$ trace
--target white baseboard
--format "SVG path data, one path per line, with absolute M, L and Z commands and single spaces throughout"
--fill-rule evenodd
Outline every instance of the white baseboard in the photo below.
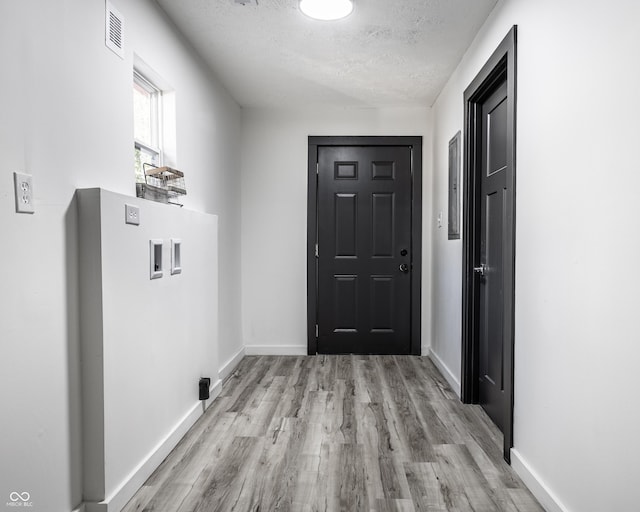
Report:
M 108 498 L 102 502 L 85 502 L 78 512 L 120 512 L 129 501 L 178 443 L 214 400 L 221 392 L 221 381 L 219 380 L 210 386 L 210 399 L 205 401 L 198 401 L 170 432 L 146 457 Z
M 461 395 L 461 385 L 458 379 L 444 362 L 440 358 L 434 351 L 429 348 L 423 354 L 428 356 L 441 373 L 452 389 L 460 398 Z
M 105 502 L 96 503 L 94 502 L 85 502 L 85 503 L 82 508 L 87 512 L 107 512 L 108 510 L 108 504 Z M 114 510 L 116 509 L 111 509 Z
M 282 356 L 286 355 L 297 356 L 307 356 L 307 347 L 298 345 L 248 345 L 244 347 L 246 355 L 271 355 Z
M 74 508 L 72 512 L 86 512 L 84 503 L 78 506 L 80 507 Z
M 511 465 L 514 470 L 522 480 L 526 486 L 536 498 L 547 512 L 570 512 L 560 501 L 544 482 L 538 473 L 531 467 L 517 450 L 512 447 L 511 452 Z
M 245 348 L 243 347 L 225 363 L 222 366 L 219 371 L 218 377 L 222 382 L 233 372 L 240 362 L 245 355 Z

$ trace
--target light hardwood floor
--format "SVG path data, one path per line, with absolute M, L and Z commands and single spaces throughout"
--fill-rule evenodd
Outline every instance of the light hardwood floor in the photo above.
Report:
M 174 512 L 369 511 L 412 511 L 537 512 L 543 510 L 501 456 L 502 436 L 479 406 L 462 405 L 428 358 L 407 356 L 326 356 L 301 357 L 247 356 L 225 383 L 220 396 L 126 506 L 123 512 L 144 511 Z

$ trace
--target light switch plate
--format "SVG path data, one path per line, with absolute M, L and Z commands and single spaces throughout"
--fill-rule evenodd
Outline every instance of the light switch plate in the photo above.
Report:
M 125 224 L 140 225 L 140 216 L 139 207 L 133 205 L 125 204 Z
M 17 213 L 28 213 L 33 214 L 35 211 L 33 199 L 33 189 L 32 176 L 28 174 L 18 172 L 14 172 L 14 186 L 16 210 Z

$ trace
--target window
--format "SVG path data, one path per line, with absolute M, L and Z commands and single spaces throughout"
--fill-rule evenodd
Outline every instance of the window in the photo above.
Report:
M 135 166 L 136 182 L 144 183 L 144 164 L 163 165 L 162 138 L 162 91 L 137 71 L 134 71 L 133 92 L 134 132 Z

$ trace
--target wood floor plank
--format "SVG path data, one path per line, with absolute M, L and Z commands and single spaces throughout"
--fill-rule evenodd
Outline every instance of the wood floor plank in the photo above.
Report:
M 293 367 L 287 383 L 287 387 L 280 402 L 280 408 L 276 414 L 283 417 L 299 417 L 301 407 L 302 407 L 307 389 L 310 371 L 305 362 L 305 358 L 290 358 L 296 363 Z
M 257 359 L 251 370 L 244 379 L 240 379 L 236 390 L 231 396 L 236 400 L 226 409 L 230 412 L 240 412 L 246 405 L 250 397 L 260 388 L 259 385 L 270 369 L 270 365 L 273 359 L 266 356 L 264 359 Z
M 438 419 L 444 427 L 447 433 L 447 439 L 448 443 L 459 444 L 463 443 L 472 436 L 469 431 L 468 424 L 458 414 L 457 410 L 452 407 L 453 400 L 442 400 L 440 401 L 429 402 Z
M 320 390 L 329 391 L 333 389 L 333 386 L 336 379 L 336 365 L 338 356 L 324 355 L 318 355 L 317 371 L 318 379 L 318 389 Z
M 321 447 L 318 456 L 302 455 L 299 459 L 298 474 L 295 494 L 292 505 L 292 511 L 300 511 L 311 512 L 332 510 L 335 505 L 335 497 L 327 492 L 332 480 L 337 476 L 335 472 L 330 471 L 331 458 L 330 445 L 325 442 Z
M 259 454 L 264 442 L 262 439 L 254 437 L 235 437 L 221 459 L 214 465 L 208 477 L 200 488 L 194 487 L 191 492 L 200 495 L 193 512 L 225 512 L 233 510 L 240 497 L 242 491 L 246 485 L 251 485 L 251 482 L 247 482 L 247 477 L 255 460 Z
M 402 446 L 397 429 L 397 422 L 389 421 L 389 411 L 385 409 L 385 404 L 370 403 L 369 408 L 373 414 L 373 424 L 369 426 L 370 434 L 373 438 L 377 438 L 377 457 L 383 492 L 385 498 L 400 499 L 406 498 L 410 494 L 404 473 L 404 468 L 398 463 L 408 460 L 408 455 Z
M 394 358 L 396 363 L 401 371 L 402 377 L 406 388 L 416 409 L 417 414 L 426 435 L 427 440 L 431 444 L 445 444 L 450 442 L 450 434 L 438 416 L 432 405 L 428 383 L 430 379 L 425 379 L 423 374 L 419 372 L 412 358 L 399 356 Z
M 425 379 L 423 384 L 427 387 L 429 394 L 432 400 L 457 400 L 458 398 L 439 371 L 435 366 L 429 357 L 415 357 L 410 360 L 416 367 L 417 372 L 428 377 L 428 379 Z
M 414 462 L 429 462 L 434 460 L 434 456 L 431 443 L 427 442 L 428 437 L 424 427 L 424 422 L 419 418 L 412 399 L 404 380 L 393 356 L 383 356 L 376 359 L 381 369 L 382 377 L 387 384 L 383 390 L 385 403 L 389 404 L 394 418 L 397 418 L 397 423 L 400 427 L 399 437 L 405 445 L 407 457 Z
M 514 506 L 514 510 L 517 512 L 540 512 L 541 509 L 539 504 L 535 498 L 528 489 L 522 487 L 518 488 L 510 488 L 505 491 L 509 497 Z
M 292 510 L 299 478 L 299 462 L 304 448 L 304 444 L 309 431 L 305 420 L 291 418 L 283 419 L 282 431 L 274 441 L 266 449 L 261 460 L 263 471 L 261 476 L 263 484 L 264 492 L 260 501 L 262 510 Z
M 365 403 L 369 403 L 373 401 L 371 397 L 369 388 L 367 385 L 367 381 L 366 372 L 367 368 L 370 364 L 368 356 L 358 356 L 354 358 L 353 364 L 355 385 L 356 401 Z
M 286 378 L 281 376 L 275 376 L 270 380 L 268 385 L 264 389 L 264 393 L 260 393 L 260 400 L 255 402 L 251 407 L 244 408 L 242 414 L 238 416 L 241 420 L 242 425 L 236 433 L 238 436 L 251 437 L 259 437 L 265 435 L 274 417 L 275 412 L 284 391 Z
M 369 512 L 369 502 L 365 484 L 366 476 L 362 446 L 355 444 L 331 444 L 329 455 L 329 469 L 341 468 L 341 471 L 329 471 L 329 483 L 327 491 L 329 497 L 328 510 L 341 510 L 357 512 Z
M 435 471 L 436 463 L 405 463 L 405 472 L 416 512 L 445 512 L 447 511 L 441 491 L 441 484 Z
M 259 356 L 245 356 L 238 365 L 224 381 L 221 392 L 218 398 L 230 397 L 230 396 L 239 394 L 251 381 L 248 377 L 252 374 L 256 365 L 263 362 Z
M 185 496 L 191 489 L 203 470 L 207 462 L 216 458 L 216 453 L 225 442 L 225 434 L 233 423 L 235 418 L 235 413 L 225 413 L 218 416 L 206 415 L 178 445 L 156 470 L 141 489 L 150 488 L 153 492 L 139 492 L 125 509 L 130 512 L 139 510 L 150 511 L 170 509 L 176 510 Z M 192 437 L 191 432 L 199 432 L 201 437 Z
M 508 489 L 515 489 L 523 486 L 522 482 L 514 473 L 502 457 L 498 457 L 494 454 L 490 455 L 482 448 L 475 439 L 468 439 L 465 444 L 476 463 L 481 469 L 492 489 L 497 489 L 501 488 Z
M 501 509 L 493 498 L 489 485 L 465 445 L 449 445 L 438 445 L 434 447 L 438 460 L 436 467 L 437 477 L 446 482 L 449 490 L 449 495 L 455 508 L 464 510 L 469 509 L 475 512 L 494 512 Z
M 376 512 L 416 512 L 415 506 L 412 500 L 408 499 L 383 499 L 381 500 L 377 500 L 375 508 Z
M 409 356 L 340 356 L 245 356 L 224 383 L 220 395 L 131 500 L 122 512 L 357 512 L 543 512 L 534 498 L 501 457 L 502 436 L 479 406 L 463 405 L 428 358 Z

